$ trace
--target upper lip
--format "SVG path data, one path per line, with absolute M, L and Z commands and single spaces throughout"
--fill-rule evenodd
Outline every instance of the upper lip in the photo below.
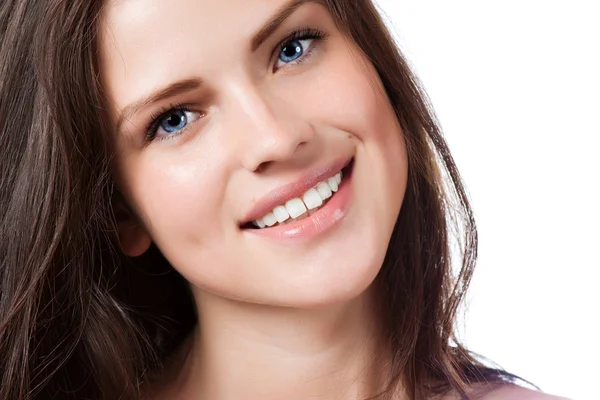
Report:
M 294 198 L 301 197 L 307 191 L 321 182 L 334 175 L 350 164 L 352 157 L 339 158 L 333 162 L 315 167 L 306 172 L 297 181 L 277 187 L 264 196 L 257 200 L 245 217 L 241 225 L 260 219 L 270 212 L 277 206 L 281 205 Z

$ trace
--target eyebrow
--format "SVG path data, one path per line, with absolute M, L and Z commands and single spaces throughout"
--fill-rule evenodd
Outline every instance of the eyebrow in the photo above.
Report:
M 194 78 L 195 79 L 187 79 L 175 82 L 164 88 L 160 89 L 141 99 L 123 108 L 118 119 L 116 127 L 117 127 L 117 131 L 120 131 L 122 124 L 142 109 L 148 105 L 177 95 L 191 91 L 198 88 L 202 85 L 202 81 Z
M 194 78 L 178 81 L 173 83 L 164 88 L 159 89 L 147 96 L 124 107 L 120 113 L 116 126 L 118 133 L 123 123 L 137 113 L 143 108 L 153 103 L 161 101 L 174 96 L 194 90 L 202 86 L 202 80 Z M 251 50 L 254 52 L 278 29 L 281 24 L 301 6 L 306 3 L 313 2 L 320 3 L 320 0 L 292 0 L 285 4 L 252 36 L 251 42 Z
M 318 2 L 318 0 L 291 0 L 280 8 L 264 25 L 256 34 L 254 34 L 251 40 L 251 47 L 252 51 L 256 51 L 265 40 L 292 14 L 302 5 L 309 2 Z

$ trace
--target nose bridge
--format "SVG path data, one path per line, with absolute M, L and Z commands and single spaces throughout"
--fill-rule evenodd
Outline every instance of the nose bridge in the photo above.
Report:
M 245 169 L 255 171 L 264 164 L 289 159 L 295 154 L 300 145 L 310 140 L 312 130 L 306 121 L 301 121 L 293 110 L 293 106 L 288 104 L 283 100 L 270 95 L 267 90 L 247 80 L 242 84 L 237 84 L 232 92 L 230 105 L 233 113 L 229 115 L 236 119 L 235 130 L 238 154 Z

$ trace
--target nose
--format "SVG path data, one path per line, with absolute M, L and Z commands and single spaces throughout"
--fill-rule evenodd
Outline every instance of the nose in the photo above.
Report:
M 294 160 L 301 156 L 302 149 L 313 139 L 314 129 L 308 121 L 302 118 L 298 108 L 299 104 L 291 98 L 275 98 L 251 84 L 236 87 L 233 93 L 232 108 L 236 120 L 237 152 L 244 168 L 252 172 L 263 171 L 271 165 Z

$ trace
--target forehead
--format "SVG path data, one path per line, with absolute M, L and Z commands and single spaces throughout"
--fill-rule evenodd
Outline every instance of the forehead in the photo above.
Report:
M 189 39 L 185 35 L 188 27 L 196 27 L 203 35 L 192 39 L 197 40 L 227 36 L 235 36 L 236 32 L 250 27 L 275 10 L 291 2 L 287 0 L 139 0 L 110 0 L 103 11 L 102 20 L 107 32 L 120 39 L 124 36 L 134 43 L 152 43 L 167 35 L 174 40 Z

